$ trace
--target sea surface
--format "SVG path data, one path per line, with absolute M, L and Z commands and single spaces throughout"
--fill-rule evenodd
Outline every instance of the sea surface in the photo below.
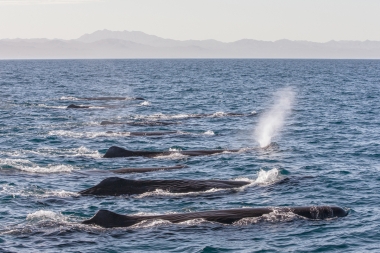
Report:
M 359 252 L 380 252 L 380 61 L 362 60 L 169 60 L 54 60 L 0 61 L 0 252 Z M 287 213 L 273 213 L 264 217 L 247 219 L 228 225 L 200 220 L 194 220 L 176 224 L 160 220 L 145 222 L 126 228 L 107 229 L 80 224 L 101 209 L 132 215 L 162 214 L 252 207 L 314 206 L 317 205 L 337 205 L 350 212 L 347 217 L 324 220 L 310 220 Z M 79 196 L 77 192 L 98 184 L 102 180 L 113 175 L 131 179 L 202 179 L 245 180 L 251 182 L 248 186 L 231 190 L 214 189 L 199 193 L 178 194 L 162 191 L 130 196 L 108 197 Z M 240 149 L 237 153 L 226 153 L 197 157 L 188 157 L 176 153 L 155 158 L 101 158 L 112 145 L 132 150 L 151 150 Z M 129 167 L 136 168 L 173 166 L 179 164 L 188 165 L 184 169 L 137 174 L 115 175 L 109 170 Z M 160 136 L 129 136 L 132 131 L 177 131 L 176 134 Z M 264 134 L 262 125 L 273 130 L 269 135 L 270 146 L 263 149 L 259 143 Z M 87 97 L 106 97 L 125 97 L 125 100 L 82 100 Z M 70 104 L 92 106 L 87 109 L 65 109 Z M 100 125 L 102 121 L 124 122 L 130 124 Z M 134 100 L 139 96 L 146 100 Z M 162 126 L 162 122 L 174 123 Z

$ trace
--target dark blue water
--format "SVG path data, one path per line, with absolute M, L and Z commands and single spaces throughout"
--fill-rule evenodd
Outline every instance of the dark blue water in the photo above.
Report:
M 49 61 L 0 61 L 0 249 L 5 252 L 123 252 L 169 251 L 174 252 L 303 252 L 318 252 L 335 251 L 342 252 L 379 251 L 380 225 L 380 103 L 380 61 L 340 60 L 55 60 Z M 150 221 L 127 228 L 110 229 L 81 225 L 80 222 L 91 217 L 101 208 L 124 214 L 159 214 L 248 207 L 308 206 L 309 205 L 338 205 L 350 211 L 348 217 L 319 221 L 307 220 L 284 212 L 257 219 L 246 219 L 231 225 L 226 225 L 196 220 L 177 224 L 161 221 Z M 113 173 L 90 172 L 96 170 L 104 171 L 126 167 L 148 167 L 171 166 L 185 163 L 189 168 L 173 171 L 126 175 L 121 177 L 136 179 L 199 179 L 248 180 L 252 183 L 247 187 L 227 191 L 216 189 L 203 193 L 175 194 L 159 191 L 142 195 L 115 197 L 82 197 L 75 193 L 98 183 Z M 275 92 L 291 89 L 294 96 L 292 106 L 276 136 L 271 141 L 276 144 L 267 150 L 261 149 L 254 134 L 258 124 L 279 98 Z M 240 149 L 239 153 L 228 153 L 199 157 L 189 157 L 178 155 L 154 158 L 128 158 L 106 159 L 101 157 L 112 144 L 134 150 L 205 149 Z M 155 137 L 132 137 L 125 133 L 131 131 L 159 131 L 176 130 L 178 134 Z M 124 96 L 127 100 L 115 101 L 84 101 L 77 97 Z M 125 122 L 151 123 L 145 126 L 118 125 L 100 126 L 102 120 Z M 64 109 L 71 103 L 94 106 L 90 109 L 74 110 Z M 151 124 L 160 121 L 171 121 L 179 124 L 163 126 Z M 246 114 L 238 117 L 227 116 L 228 112 Z M 146 101 L 127 99 L 133 97 L 144 97 Z M 211 114 L 203 117 L 192 117 L 194 114 Z M 290 179 L 279 184 L 284 177 Z

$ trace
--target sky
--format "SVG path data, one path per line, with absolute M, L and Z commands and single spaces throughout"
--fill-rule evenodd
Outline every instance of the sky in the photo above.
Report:
M 274 41 L 282 39 L 322 42 L 333 40 L 355 40 L 362 41 L 367 40 L 380 41 L 380 0 L 0 0 L 0 39 L 11 38 L 44 38 L 75 39 L 84 34 L 105 29 L 116 31 L 140 31 L 161 37 L 182 40 L 192 39 L 197 40 L 213 39 L 225 42 L 230 42 L 242 39 L 252 39 L 268 41 Z

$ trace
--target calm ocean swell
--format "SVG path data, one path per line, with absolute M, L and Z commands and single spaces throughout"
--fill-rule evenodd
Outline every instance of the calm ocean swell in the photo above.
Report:
M 0 61 L 0 222 L 0 251 L 9 252 L 124 252 L 168 251 L 173 252 L 326 252 L 330 251 L 347 252 L 379 251 L 380 223 L 379 202 L 380 196 L 380 102 L 380 61 L 363 60 L 56 60 Z M 350 211 L 348 217 L 319 221 L 307 220 L 288 213 L 274 213 L 266 217 L 242 220 L 231 225 L 196 220 L 175 224 L 158 220 L 140 223 L 128 228 L 106 229 L 79 224 L 102 208 L 125 214 L 158 214 L 234 208 L 303 205 L 338 205 Z M 79 196 L 76 192 L 88 188 L 115 174 L 94 172 L 129 167 L 162 167 L 187 164 L 185 169 L 120 176 L 132 179 L 200 179 L 249 180 L 250 186 L 232 190 L 214 190 L 202 193 L 176 194 L 158 191 L 140 195 L 113 197 Z M 276 92 L 289 87 L 294 91 L 294 99 L 290 112 L 278 134 L 272 140 L 275 144 L 266 150 L 259 149 L 259 144 L 255 138 L 255 131 L 260 119 L 273 106 Z M 154 158 L 126 158 L 106 159 L 102 158 L 107 149 L 114 145 L 134 150 L 205 149 L 240 149 L 239 153 L 228 153 L 199 157 L 174 156 Z M 131 136 L 127 133 L 141 131 L 178 131 L 177 134 L 162 136 Z M 129 98 L 115 101 L 79 100 L 85 97 L 103 97 L 107 96 Z M 89 109 L 65 109 L 70 104 L 94 106 Z M 131 124 L 113 125 L 100 125 L 101 121 L 124 122 Z M 158 126 L 158 122 L 174 122 L 179 124 Z M 245 116 L 229 116 L 225 113 L 239 113 Z M 146 101 L 128 99 L 142 96 Z

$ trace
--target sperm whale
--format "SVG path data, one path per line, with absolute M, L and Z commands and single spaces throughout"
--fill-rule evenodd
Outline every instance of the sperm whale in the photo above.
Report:
M 81 222 L 84 224 L 92 224 L 107 228 L 120 227 L 128 227 L 143 221 L 160 219 L 161 220 L 165 220 L 174 223 L 180 223 L 188 220 L 199 219 L 226 224 L 231 224 L 241 219 L 258 217 L 275 212 L 291 212 L 301 217 L 313 220 L 319 220 L 338 217 L 345 217 L 348 213 L 340 207 L 332 206 L 306 206 L 304 207 L 283 207 L 249 208 L 221 210 L 170 214 L 145 216 L 125 215 L 118 214 L 107 210 L 99 210 L 91 219 Z
M 125 149 L 120 147 L 114 146 L 113 146 L 108 149 L 103 157 L 106 158 L 126 157 L 139 156 L 149 157 L 153 157 L 161 155 L 169 155 L 175 153 L 177 153 L 190 156 L 195 156 L 208 155 L 213 154 L 222 153 L 226 151 L 231 152 L 237 152 L 240 150 L 226 150 L 222 149 L 212 150 L 203 150 L 181 151 L 133 151 Z
M 130 180 L 117 177 L 111 177 L 105 179 L 98 184 L 88 189 L 79 192 L 79 194 L 84 195 L 116 196 L 125 195 L 140 194 L 157 190 L 157 189 L 167 191 L 173 193 L 180 193 L 197 192 L 206 191 L 214 188 L 221 189 L 225 189 L 238 188 L 250 184 L 250 182 L 244 181 L 211 180 Z

